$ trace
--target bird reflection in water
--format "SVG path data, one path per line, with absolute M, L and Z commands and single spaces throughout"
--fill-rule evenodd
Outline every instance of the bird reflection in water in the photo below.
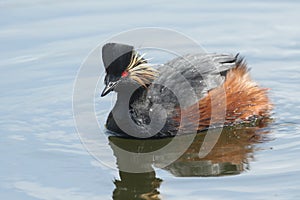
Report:
M 178 159 L 162 169 L 167 171 L 177 177 L 201 177 L 235 175 L 239 174 L 250 169 L 250 162 L 255 158 L 255 152 L 259 150 L 258 144 L 270 140 L 269 131 L 263 128 L 264 124 L 261 124 L 260 127 L 228 127 L 224 128 L 217 142 L 211 151 L 203 158 L 199 158 L 199 151 L 207 132 L 202 132 L 196 135 L 190 147 Z M 152 160 L 147 163 L 141 163 L 135 157 L 129 158 L 130 162 L 133 167 L 137 165 L 147 166 L 151 169 L 150 172 L 140 173 L 132 173 L 119 170 L 120 180 L 114 180 L 115 188 L 112 199 L 117 200 L 121 199 L 156 200 L 162 199 L 158 190 L 163 180 L 157 177 L 153 167 L 161 168 L 161 161 L 170 157 L 169 152 L 157 158 L 154 156 Z M 170 142 L 173 138 L 158 139 L 140 140 L 110 136 L 109 141 L 110 145 L 114 152 L 117 161 L 117 165 L 120 166 L 124 160 L 116 149 L 116 147 L 129 151 L 139 153 L 149 152 L 160 148 Z

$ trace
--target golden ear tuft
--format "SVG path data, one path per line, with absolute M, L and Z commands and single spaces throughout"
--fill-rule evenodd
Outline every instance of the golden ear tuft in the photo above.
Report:
M 129 77 L 131 78 L 141 85 L 145 87 L 153 81 L 158 75 L 158 71 L 150 66 L 146 59 L 143 58 L 145 55 L 146 54 L 140 55 L 136 52 L 133 52 L 132 56 L 131 61 L 126 70 L 129 72 Z

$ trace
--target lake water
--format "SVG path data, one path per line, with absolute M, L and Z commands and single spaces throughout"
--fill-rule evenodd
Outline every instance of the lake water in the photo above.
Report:
M 0 158 L 1 162 L 0 179 L 0 199 L 82 200 L 87 199 L 217 199 L 299 199 L 300 195 L 300 94 L 299 90 L 300 82 L 300 3 L 296 1 L 214 1 L 194 1 L 175 3 L 171 1 L 135 1 L 131 2 L 69 1 L 8 1 L 0 1 L 0 49 L 1 87 L 0 110 Z M 230 129 L 224 131 L 212 152 L 204 160 L 196 157 L 199 147 L 203 143 L 204 133 L 198 135 L 189 149 L 180 159 L 168 166 L 160 169 L 165 157 L 147 163 L 154 171 L 140 174 L 121 172 L 117 168 L 104 165 L 91 156 L 81 142 L 73 118 L 72 103 L 73 85 L 80 66 L 91 50 L 115 34 L 138 27 L 160 27 L 172 29 L 183 33 L 192 38 L 204 47 L 209 52 L 239 53 L 246 57 L 251 70 L 252 77 L 264 87 L 270 88 L 270 97 L 275 106 L 273 113 L 274 122 L 267 127 L 259 130 L 259 135 L 252 134 L 258 131 L 252 128 L 243 131 Z M 121 162 L 112 144 L 140 151 L 141 146 L 134 141 L 105 136 L 100 148 L 103 148 L 102 157 L 108 160 Z M 103 122 L 111 107 L 111 101 L 96 102 L 104 108 L 97 112 L 98 120 Z M 158 146 L 168 140 L 159 141 L 146 141 L 141 148 Z

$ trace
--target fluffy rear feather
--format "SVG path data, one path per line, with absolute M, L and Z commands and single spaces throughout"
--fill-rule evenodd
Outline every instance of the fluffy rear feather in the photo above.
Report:
M 206 97 L 202 98 L 197 105 L 195 104 L 186 109 L 181 111 L 181 114 L 188 119 L 186 124 L 181 124 L 181 128 L 187 131 L 190 125 L 195 123 L 199 123 L 198 130 L 202 130 L 208 127 L 213 122 L 216 124 L 224 122 L 225 125 L 241 122 L 245 123 L 253 121 L 254 118 L 268 117 L 272 108 L 272 106 L 267 95 L 267 89 L 259 87 L 250 77 L 246 64 L 241 60 L 236 64 L 238 65 L 227 72 L 225 82 L 218 87 L 209 91 Z M 226 107 L 225 120 L 224 117 L 224 104 Z M 175 119 L 178 123 L 180 120 L 180 116 Z M 212 116 L 212 107 L 214 110 L 214 116 Z

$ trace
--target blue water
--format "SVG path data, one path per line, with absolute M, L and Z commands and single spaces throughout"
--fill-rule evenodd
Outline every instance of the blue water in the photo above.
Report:
M 145 1 L 141 0 L 132 2 L 70 1 L 12 1 L 0 1 L 0 67 L 1 71 L 0 78 L 1 91 L 0 106 L 0 159 L 1 163 L 0 178 L 0 199 L 36 199 L 51 200 L 112 199 L 116 186 L 112 181 L 121 179 L 118 170 L 102 165 L 89 154 L 82 144 L 77 133 L 73 119 L 72 102 L 73 84 L 80 66 L 91 50 L 101 43 L 119 32 L 134 28 L 151 26 L 169 28 L 183 33 L 192 38 L 200 44 L 209 52 L 219 52 L 240 53 L 246 57 L 251 70 L 252 77 L 264 87 L 270 88 L 270 97 L 275 106 L 273 124 L 269 126 L 268 141 L 253 144 L 254 151 L 248 156 L 249 167 L 236 175 L 207 177 L 203 176 L 193 177 L 176 177 L 168 170 L 155 168 L 155 177 L 163 182 L 156 189 L 160 194 L 161 199 L 296 199 L 300 198 L 300 162 L 299 158 L 300 148 L 300 94 L 299 90 L 300 80 L 300 37 L 299 14 L 300 4 L 296 1 L 214 1 L 194 1 L 174 3 L 173 1 Z M 108 141 L 101 146 L 106 150 L 103 156 L 113 157 Z M 102 110 L 99 115 L 105 118 L 109 110 Z M 120 196 L 120 200 L 128 198 Z

